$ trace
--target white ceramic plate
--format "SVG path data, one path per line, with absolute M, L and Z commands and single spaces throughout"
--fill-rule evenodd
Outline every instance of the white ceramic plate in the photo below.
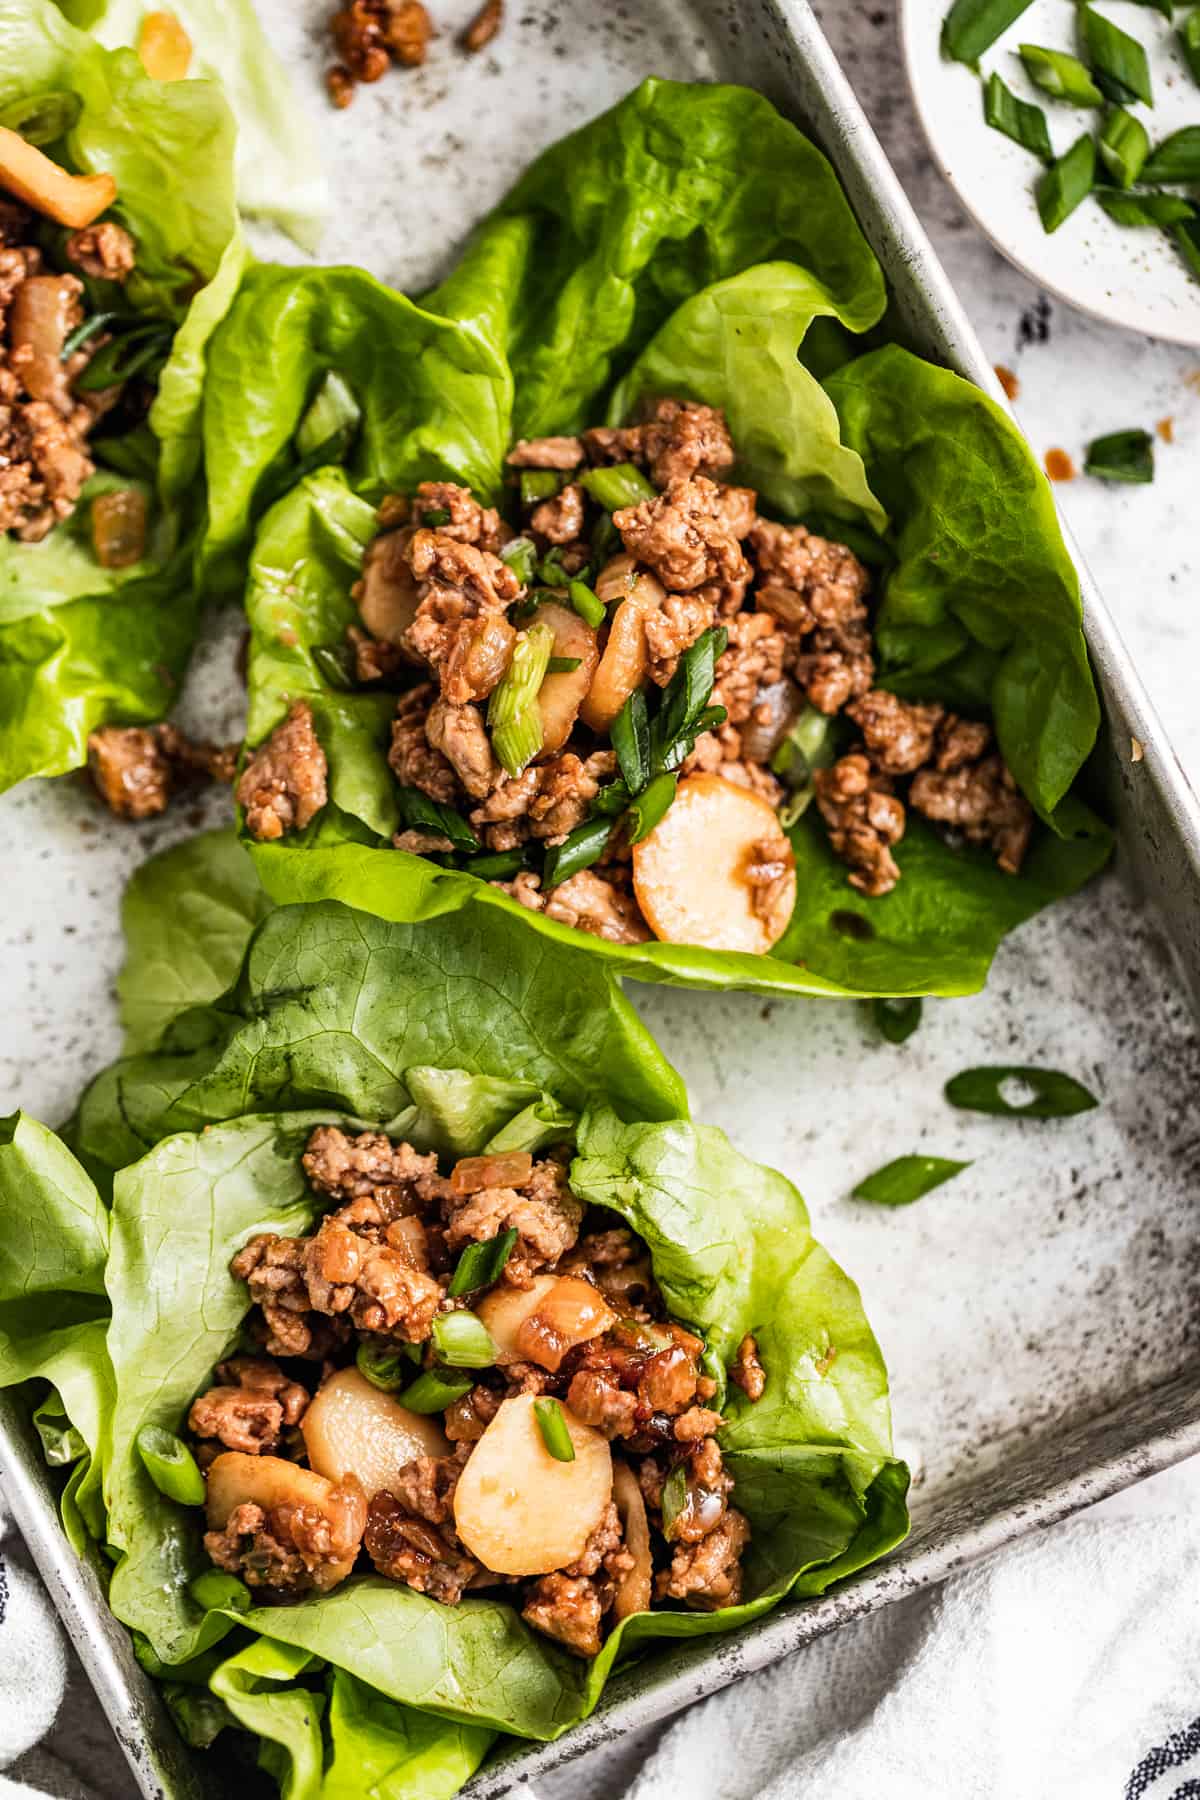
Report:
M 950 0 L 902 0 L 901 29 L 907 69 L 916 107 L 936 162 L 970 213 L 1000 251 L 1042 287 L 1102 320 L 1163 339 L 1200 347 L 1200 287 L 1165 234 L 1155 229 L 1118 227 L 1090 196 L 1052 236 L 1043 231 L 1032 190 L 1041 166 L 1035 157 L 985 123 L 981 82 L 968 67 L 941 58 L 939 33 Z M 1028 80 L 1016 50 L 1025 41 L 1078 54 L 1074 6 L 1067 0 L 1034 0 L 1023 15 L 981 58 L 982 75 L 998 72 L 1015 95 L 1043 107 L 1056 155 L 1063 154 L 1083 131 L 1097 128 L 1099 114 L 1050 99 Z M 1102 0 L 1096 9 L 1143 44 L 1149 57 L 1155 106 L 1133 106 L 1155 143 L 1186 124 L 1200 124 L 1200 90 L 1183 61 L 1174 28 L 1157 12 L 1124 0 Z M 1176 11 L 1177 25 L 1187 8 Z

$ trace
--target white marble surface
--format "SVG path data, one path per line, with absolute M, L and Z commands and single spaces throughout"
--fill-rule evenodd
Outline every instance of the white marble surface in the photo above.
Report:
M 1005 264 L 973 228 L 929 162 L 906 95 L 891 8 L 840 2 L 819 8 L 823 22 L 994 361 L 1010 368 L 1020 380 L 1017 412 L 1037 452 L 1062 447 L 1079 466 L 1087 440 L 1101 432 L 1173 418 L 1175 444 L 1158 443 L 1158 477 L 1150 488 L 1112 488 L 1081 477 L 1059 489 L 1067 517 L 1113 611 L 1184 765 L 1200 783 L 1200 712 L 1192 702 L 1192 670 L 1200 637 L 1200 355 L 1113 332 L 1043 299 L 1025 279 Z M 25 1777 L 54 1792 L 82 1792 L 82 1782 L 112 1800 L 132 1792 L 118 1752 L 106 1757 L 87 1686 L 78 1678 L 60 1728 Z M 88 919 L 112 904 L 115 870 L 108 868 L 99 882 L 82 857 L 73 875 L 80 903 L 80 942 L 61 953 L 78 961 L 88 987 L 84 1017 L 99 1010 L 109 978 L 107 937 L 92 939 Z M 542 1800 L 581 1800 L 618 1793 L 622 1769 L 608 1761 L 593 1770 L 578 1765 L 538 1790 Z M 76 1045 L 62 1041 L 62 1066 L 37 1081 L 43 1091 L 70 1094 L 84 1070 L 100 1060 L 95 1034 Z M 1166 1482 L 1172 1497 L 1196 1495 L 1200 1472 L 1188 1469 L 1121 1499 L 1123 1508 L 1152 1504 Z M 52 802 L 67 818 L 75 802 L 64 793 Z M 76 1786 L 55 1769 L 55 1758 L 78 1773 Z M 477 172 L 448 180 L 459 187 L 479 179 Z M 431 162 L 424 176 L 431 186 L 441 181 Z M 438 143 L 438 156 L 454 157 L 454 145 Z M 33 908 L 26 924 L 36 933 L 39 917 Z M 349 126 L 339 119 L 329 124 L 344 136 Z M 386 104 L 401 104 L 398 89 Z

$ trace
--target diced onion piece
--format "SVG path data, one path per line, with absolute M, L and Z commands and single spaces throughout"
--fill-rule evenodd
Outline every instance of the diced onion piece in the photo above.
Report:
M 505 1186 L 519 1188 L 529 1180 L 532 1169 L 532 1155 L 527 1152 L 507 1152 L 462 1158 L 455 1165 L 451 1173 L 450 1182 L 452 1193 L 457 1196 L 470 1195 L 491 1187 Z
M 91 528 L 95 554 L 101 566 L 111 569 L 125 568 L 137 563 L 145 552 L 147 513 L 145 496 L 138 489 L 120 489 L 96 496 L 91 505 Z
M 618 1621 L 635 1612 L 648 1611 L 651 1605 L 652 1575 L 651 1541 L 644 1500 L 636 1478 L 628 1464 L 616 1458 L 613 1464 L 613 1497 L 622 1524 L 625 1550 L 634 1558 L 634 1567 L 617 1579 L 614 1607 L 615 1616 Z
M 207 1519 L 210 1530 L 222 1530 L 235 1508 L 243 1504 L 254 1504 L 268 1513 L 282 1506 L 310 1506 L 321 1510 L 334 1524 L 347 1507 L 350 1497 L 324 1476 L 280 1457 L 226 1452 L 217 1457 L 207 1473 Z M 357 1549 L 344 1559 L 320 1563 L 312 1572 L 315 1585 L 325 1592 L 349 1575 L 356 1559 Z M 366 1509 L 361 1494 L 356 1503 Z
M 542 726 L 542 756 L 554 754 L 566 743 L 587 693 L 599 660 L 596 633 L 577 612 L 556 602 L 549 602 L 538 607 L 537 620 L 548 626 L 553 634 L 551 658 L 578 659 L 578 667 L 572 671 L 547 674 L 542 681 L 537 700 Z
M 768 762 L 793 725 L 802 706 L 799 690 L 791 678 L 785 677 L 759 690 L 750 717 L 740 728 L 743 759 L 753 762 Z
M 188 75 L 192 54 L 192 43 L 180 20 L 170 11 L 153 11 L 144 16 L 138 41 L 138 55 L 146 72 L 152 79 L 163 82 L 182 80 Z
M 437 1419 L 407 1410 L 393 1394 L 375 1387 L 353 1366 L 338 1371 L 318 1390 L 300 1423 L 312 1470 L 332 1481 L 340 1481 L 349 1473 L 357 1477 L 368 1497 L 391 1485 L 400 1469 L 417 1457 L 447 1455 L 449 1446 Z
M 616 1323 L 616 1316 L 598 1289 L 579 1277 L 558 1277 L 522 1322 L 517 1332 L 517 1346 L 520 1356 L 556 1372 L 568 1350 L 602 1335 Z
M 645 681 L 648 660 L 644 623 L 646 614 L 658 610 L 665 597 L 665 591 L 655 577 L 644 571 L 634 576 L 627 597 L 618 605 L 611 621 L 607 643 L 580 711 L 583 722 L 596 732 L 607 732 L 632 692 Z M 597 584 L 597 592 L 607 591 L 605 570 Z
M 492 1572 L 521 1576 L 548 1573 L 576 1560 L 601 1520 L 612 1496 L 612 1460 L 608 1443 L 600 1433 L 582 1424 L 565 1404 L 561 1410 L 576 1454 L 573 1462 L 560 1462 L 547 1451 L 534 1410 L 535 1395 L 521 1394 L 504 1402 L 479 1440 L 459 1479 L 454 1498 L 455 1528 L 467 1550 Z
M 368 547 L 364 558 L 361 585 L 355 597 L 364 626 L 377 639 L 398 646 L 415 616 L 418 603 L 417 585 L 406 554 L 412 533 L 402 529 L 378 535 Z
M 117 183 L 109 173 L 81 176 L 68 173 L 41 151 L 7 128 L 0 127 L 0 187 L 37 211 L 72 229 L 80 229 L 94 222 L 116 199 Z
M 788 853 L 790 847 L 768 800 L 715 774 L 701 773 L 680 782 L 673 805 L 652 833 L 632 848 L 634 884 L 637 900 L 651 930 L 662 941 L 757 954 L 766 953 L 785 931 L 796 902 L 794 870 L 767 919 L 756 910 L 748 869 L 760 856 L 759 845 L 777 841 L 780 855 Z
M 72 285 L 67 278 L 55 274 L 30 277 L 17 287 L 11 306 L 8 335 L 10 346 L 31 353 L 22 359 L 21 379 L 29 394 L 36 400 L 50 403 L 66 414 L 74 404 L 61 354 L 69 330 L 75 296 Z
M 479 1300 L 474 1310 L 486 1328 L 497 1350 L 496 1365 L 502 1367 L 511 1362 L 524 1360 L 524 1354 L 518 1347 L 519 1333 L 527 1318 L 537 1311 L 539 1305 L 560 1278 L 553 1275 L 536 1276 L 528 1288 L 518 1289 L 503 1284 L 493 1289 Z

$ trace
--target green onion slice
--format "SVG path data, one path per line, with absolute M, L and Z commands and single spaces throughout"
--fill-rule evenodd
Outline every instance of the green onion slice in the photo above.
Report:
M 74 385 L 77 392 L 97 392 L 123 383 L 139 375 L 153 380 L 164 364 L 170 349 L 175 328 L 164 323 L 151 323 L 126 331 L 100 347 L 85 369 L 75 378 Z
M 525 536 L 520 536 L 511 540 L 500 552 L 500 560 L 509 567 L 523 586 L 528 586 L 534 579 L 537 561 L 537 550 L 532 540 Z
M 466 1309 L 438 1315 L 433 1322 L 431 1337 L 435 1352 L 439 1359 L 450 1367 L 475 1369 L 488 1367 L 495 1363 L 498 1354 L 496 1346 L 483 1323 L 474 1313 Z
M 40 147 L 65 137 L 76 125 L 82 109 L 82 102 L 76 94 L 64 91 L 49 90 L 18 98 L 0 110 L 0 126 L 18 134 L 29 144 Z
M 871 1002 L 875 1023 L 882 1037 L 892 1045 L 903 1044 L 918 1028 L 922 1017 L 923 1001 L 917 997 L 878 998 Z
M 1060 158 L 1048 167 L 1036 184 L 1036 199 L 1044 230 L 1049 234 L 1057 230 L 1080 204 L 1093 187 L 1095 172 L 1095 147 L 1091 136 L 1084 135 Z
M 188 1583 L 188 1591 L 193 1600 L 205 1610 L 230 1610 L 241 1612 L 249 1611 L 253 1604 L 253 1597 L 247 1585 L 231 1573 L 211 1569 L 205 1571 Z
M 572 609 L 584 619 L 586 623 L 594 629 L 598 629 L 606 617 L 606 609 L 603 602 L 585 582 L 579 579 L 570 579 L 567 585 L 567 598 Z
M 1137 181 L 1150 149 L 1149 136 L 1140 120 L 1121 107 L 1115 107 L 1108 114 L 1098 140 L 1099 155 L 1112 179 L 1122 188 L 1130 187 Z
M 547 890 L 561 884 L 575 874 L 592 866 L 602 857 L 613 831 L 612 817 L 602 817 L 587 820 L 571 832 L 562 844 L 552 847 L 547 853 L 543 867 L 543 887 Z
M 206 1495 L 206 1485 L 192 1452 L 176 1434 L 157 1426 L 144 1426 L 137 1435 L 136 1444 L 142 1463 L 155 1486 L 167 1497 L 183 1505 L 192 1506 L 203 1505 Z
M 575 1461 L 575 1449 L 560 1402 L 552 1397 L 535 1399 L 534 1410 L 545 1448 L 551 1457 L 563 1464 Z
M 1153 97 L 1149 67 L 1145 51 L 1139 41 L 1123 31 L 1090 6 L 1083 5 L 1080 14 L 1085 48 L 1096 84 L 1108 98 L 1122 105 L 1137 99 L 1152 107 Z
M 1026 10 L 1030 0 L 955 0 L 944 21 L 941 37 L 942 54 L 948 59 L 962 62 L 974 67 L 981 56 Z
M 359 686 L 353 652 L 346 644 L 315 645 L 311 653 L 313 661 L 327 684 L 338 691 L 355 691 Z
M 422 1373 L 399 1396 L 399 1402 L 409 1411 L 421 1414 L 432 1414 L 443 1411 L 464 1397 L 475 1385 L 473 1377 L 455 1376 L 444 1370 L 430 1370 Z
M 1136 428 L 1110 433 L 1095 440 L 1086 448 L 1085 473 L 1106 480 L 1143 484 L 1152 482 L 1154 474 L 1153 437 L 1144 430 Z
M 462 866 L 466 872 L 486 881 L 503 880 L 518 873 L 526 864 L 526 853 L 524 847 L 516 847 L 511 850 L 485 854 L 465 860 Z
M 296 448 L 301 458 L 308 458 L 314 451 L 343 439 L 342 456 L 348 448 L 362 421 L 362 411 L 349 385 L 336 370 L 330 369 L 326 373 L 296 432 Z M 341 460 L 331 455 L 327 460 Z
M 613 466 L 588 470 L 579 477 L 579 481 L 589 495 L 610 513 L 657 497 L 657 489 L 634 464 L 619 464 Z
M 1055 1118 L 1069 1116 L 1096 1108 L 1100 1103 L 1089 1090 L 1073 1078 L 1061 1072 L 1034 1067 L 988 1065 L 967 1070 L 952 1078 L 945 1086 L 945 1097 L 953 1105 L 967 1110 L 1018 1118 Z M 1004 1087 L 1013 1082 L 1032 1090 L 1032 1097 L 1017 1102 L 1005 1095 Z
M 518 1234 L 516 1228 L 509 1228 L 495 1238 L 484 1242 L 471 1243 L 461 1255 L 448 1288 L 449 1296 L 456 1297 L 494 1284 L 499 1278 L 516 1243 Z
M 542 719 L 537 700 L 554 643 L 554 634 L 548 625 L 538 622 L 518 634 L 508 670 L 490 697 L 487 717 L 495 754 L 510 776 L 519 776 L 543 747 Z
M 1184 127 L 1170 135 L 1154 148 L 1141 171 L 1141 180 L 1146 183 L 1185 183 L 1200 182 L 1200 125 Z
M 625 781 L 631 794 L 637 794 L 650 779 L 650 727 L 645 695 L 640 688 L 632 691 L 611 727 L 611 740 Z
M 1095 196 L 1103 211 L 1117 223 L 1126 227 L 1166 227 L 1197 216 L 1194 206 L 1182 197 L 1163 193 L 1134 194 L 1119 190 L 1098 189 Z
M 893 1160 L 862 1180 L 852 1191 L 853 1197 L 886 1206 L 901 1206 L 910 1204 L 949 1180 L 971 1165 L 967 1162 L 926 1155 L 906 1155 Z
M 547 674 L 560 674 L 573 672 L 581 666 L 581 657 L 551 656 L 547 665 Z
M 663 1485 L 661 1505 L 664 1537 L 669 1541 L 673 1538 L 675 1525 L 680 1515 L 686 1510 L 688 1503 L 688 1492 L 686 1466 L 681 1462 L 671 1470 Z
M 723 628 L 709 628 L 699 637 L 680 658 L 675 672 L 665 688 L 651 731 L 651 758 L 656 771 L 676 767 L 689 751 L 699 730 L 701 717 L 708 705 L 715 679 L 716 664 L 727 643 L 729 633 Z M 680 741 L 691 737 L 684 752 L 671 760 L 671 752 L 677 749 Z
M 1048 163 L 1053 157 L 1053 150 L 1044 113 L 1038 106 L 1020 99 L 1014 95 L 997 73 L 992 73 L 983 88 L 984 122 Z
M 1200 86 L 1200 5 L 1188 15 L 1179 31 L 1179 38 L 1184 58 L 1195 82 Z
M 634 844 L 640 842 L 652 832 L 663 817 L 675 798 L 678 776 L 673 772 L 663 772 L 653 778 L 641 793 L 632 801 L 627 814 L 625 830 L 627 843 Z
M 468 852 L 479 849 L 479 840 L 470 826 L 454 808 L 435 801 L 415 787 L 401 786 L 396 789 L 401 822 L 406 828 L 426 831 L 446 836 L 456 849 Z
M 1072 105 L 1087 107 L 1103 106 L 1103 96 L 1083 63 L 1073 55 L 1036 45 L 1023 43 L 1018 46 L 1021 59 L 1031 80 L 1045 92 Z
M 554 497 L 559 492 L 563 477 L 558 471 L 548 470 L 523 469 L 520 473 L 520 496 L 522 504 L 527 507 Z
M 129 315 L 114 311 L 100 311 L 92 314 L 86 318 L 65 337 L 60 354 L 60 361 L 66 361 L 94 336 L 106 329 L 113 323 L 128 320 Z
M 1200 217 L 1193 221 L 1180 223 L 1171 228 L 1170 235 L 1193 276 L 1200 282 Z
M 404 1387 L 411 1377 L 414 1353 L 420 1355 L 416 1346 L 376 1344 L 364 1341 L 357 1346 L 355 1361 L 358 1371 L 375 1387 L 386 1392 L 394 1392 Z

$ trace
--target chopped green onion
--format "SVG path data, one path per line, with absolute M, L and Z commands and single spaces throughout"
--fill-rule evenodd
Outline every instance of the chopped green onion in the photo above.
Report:
M 523 506 L 528 507 L 554 497 L 559 491 L 562 481 L 562 477 L 559 472 L 551 470 L 523 469 L 520 473 L 520 498 Z
M 1090 192 L 1094 182 L 1095 168 L 1095 148 L 1091 136 L 1084 135 L 1061 157 L 1048 167 L 1036 184 L 1036 199 L 1044 230 L 1048 235 L 1057 230 Z
M 1165 227 L 1196 216 L 1195 207 L 1180 196 L 1158 193 L 1135 194 L 1117 190 L 1098 189 L 1095 196 L 1105 213 L 1117 223 L 1127 227 Z
M 517 637 L 508 669 L 489 701 L 487 719 L 496 756 L 510 776 L 518 777 L 543 747 L 542 719 L 537 700 L 554 642 L 554 634 L 545 623 L 534 623 Z
M 628 811 L 625 829 L 626 840 L 630 845 L 640 842 L 653 831 L 671 805 L 675 797 L 678 777 L 674 772 L 663 772 L 653 778 L 645 788 L 632 802 Z
M 489 1241 L 470 1243 L 459 1259 L 447 1291 L 450 1297 L 457 1297 L 494 1284 L 499 1278 L 517 1241 L 518 1234 L 516 1228 L 511 1228 Z
M 778 813 L 784 830 L 790 830 L 807 810 L 815 795 L 814 771 L 829 766 L 834 760 L 837 723 L 835 718 L 807 704 L 788 733 L 773 753 L 770 766 L 787 784 L 790 794 Z
M 355 691 L 359 686 L 353 652 L 344 644 L 314 646 L 311 652 L 313 662 L 328 685 L 339 691 Z
M 1015 96 L 997 73 L 992 73 L 983 88 L 985 122 L 1046 162 L 1052 160 L 1053 150 L 1044 113 L 1038 106 L 1024 101 Z
M 358 1371 L 375 1387 L 385 1392 L 398 1391 L 411 1379 L 414 1346 L 377 1344 L 363 1341 L 357 1347 L 355 1359 Z
M 125 332 L 100 347 L 85 369 L 75 378 L 74 385 L 77 392 L 101 391 L 123 383 L 137 375 L 154 378 L 165 361 L 173 339 L 173 326 L 154 322 Z
M 460 1310 L 438 1315 L 434 1320 L 431 1334 L 435 1353 L 441 1361 L 453 1368 L 485 1368 L 495 1363 L 498 1355 L 497 1348 L 482 1321 L 470 1310 Z
M 945 1097 L 952 1105 L 969 1110 L 1020 1118 L 1054 1118 L 1068 1116 L 1096 1108 L 1100 1103 L 1083 1084 L 1060 1072 L 1025 1066 L 979 1066 L 953 1077 L 945 1086 Z M 1033 1091 L 1030 1098 L 1018 1102 L 1007 1097 L 1003 1090 L 1011 1082 Z
M 1121 105 L 1137 99 L 1152 107 L 1153 96 L 1148 62 L 1145 51 L 1139 41 L 1123 31 L 1088 5 L 1081 7 L 1081 19 L 1086 53 L 1097 85 L 1108 98 Z
M 688 1494 L 686 1465 L 680 1462 L 670 1472 L 663 1485 L 661 1504 L 664 1537 L 670 1542 L 678 1518 L 688 1507 Z
M 612 521 L 611 515 L 606 511 L 598 516 L 590 537 L 591 548 L 598 567 L 603 565 L 614 555 L 620 553 L 623 547 L 620 535 Z
M 450 522 L 452 516 L 448 508 L 438 507 L 423 511 L 421 515 L 422 526 L 435 529 L 444 526 Z
M 211 1568 L 189 1582 L 188 1591 L 193 1600 L 205 1610 L 231 1610 L 239 1612 L 249 1611 L 253 1604 L 253 1597 L 247 1585 L 234 1575 Z
M 76 351 L 115 321 L 128 319 L 129 315 L 113 311 L 99 311 L 86 318 L 65 337 L 60 354 L 60 361 L 66 362 Z
M 657 489 L 635 465 L 629 463 L 588 470 L 579 477 L 579 481 L 589 495 L 610 513 L 657 497 Z
M 336 440 L 341 443 L 340 456 L 328 455 L 326 461 L 341 460 L 354 437 L 362 420 L 362 411 L 349 385 L 336 370 L 330 369 L 326 373 L 296 432 L 296 448 L 301 458 L 308 458 L 318 449 L 332 448 Z
M 551 1457 L 562 1463 L 572 1463 L 575 1459 L 575 1449 L 560 1402 L 553 1397 L 537 1399 L 534 1403 L 534 1411 L 545 1448 Z
M 577 657 L 551 656 L 547 665 L 547 674 L 560 674 L 573 672 L 581 666 L 581 658 Z
M 923 1006 L 921 998 L 910 997 L 906 998 L 877 998 L 872 1004 L 876 1026 L 886 1041 L 894 1045 L 902 1044 L 915 1032 L 921 1021 Z
M 543 889 L 549 890 L 596 863 L 603 855 L 613 831 L 613 823 L 610 817 L 591 818 L 574 829 L 561 844 L 553 847 L 547 853 L 543 867 Z
M 725 722 L 728 713 L 723 706 L 715 705 L 704 709 L 671 744 L 661 757 L 662 769 L 667 772 L 678 770 L 694 748 L 697 739 L 705 733 L 716 728 Z
M 595 630 L 605 621 L 606 611 L 604 604 L 586 583 L 578 579 L 570 579 L 567 588 L 567 595 L 570 607 Z
M 454 808 L 435 801 L 415 787 L 401 786 L 396 791 L 401 822 L 405 827 L 447 836 L 456 849 L 468 852 L 479 849 L 479 840 L 470 826 Z
M 1173 0 L 1133 0 L 1133 4 L 1138 4 L 1158 12 L 1169 22 L 1173 20 L 1174 14 Z
M 562 560 L 562 550 L 556 546 L 541 561 L 536 571 L 538 580 L 545 586 L 557 590 L 565 590 L 574 577 L 586 583 L 590 570 L 590 565 L 586 565 L 583 569 L 569 572 Z
M 510 541 L 500 552 L 500 560 L 509 567 L 523 586 L 528 586 L 534 579 L 537 560 L 537 552 L 532 540 L 524 536 L 520 536 Z
M 0 126 L 18 134 L 29 144 L 40 147 L 65 137 L 74 128 L 82 109 L 82 102 L 76 94 L 64 91 L 48 90 L 15 100 L 0 110 Z
M 949 59 L 959 61 L 974 67 L 981 56 L 1026 10 L 1030 0 L 954 0 L 944 22 L 941 35 L 942 55 Z
M 1194 80 L 1200 86 L 1200 7 L 1196 7 L 1188 16 L 1179 30 L 1179 38 L 1185 61 Z
M 1127 429 L 1099 437 L 1088 446 L 1084 465 L 1085 473 L 1107 480 L 1131 483 L 1151 483 L 1154 477 L 1153 439 L 1150 433 L 1140 429 Z
M 1200 126 L 1187 126 L 1173 133 L 1156 146 L 1142 169 L 1141 180 L 1146 183 L 1183 183 L 1200 182 Z
M 1149 136 L 1140 120 L 1121 107 L 1115 107 L 1108 114 L 1098 140 L 1099 154 L 1110 176 L 1121 188 L 1128 188 L 1137 181 L 1150 149 Z
M 481 879 L 490 881 L 507 878 L 518 873 L 525 865 L 525 851 L 523 847 L 517 847 L 511 850 L 486 854 L 466 859 L 462 866 L 465 871 Z
M 432 1414 L 443 1411 L 469 1393 L 475 1384 L 473 1378 L 454 1376 L 445 1371 L 433 1370 L 423 1372 L 399 1396 L 399 1402 L 409 1411 L 421 1414 Z
M 87 1453 L 87 1444 L 81 1434 L 71 1425 L 60 1395 L 53 1387 L 33 1413 L 32 1420 L 40 1440 L 44 1459 L 50 1467 L 66 1467 L 76 1462 Z
M 664 690 L 651 732 L 652 760 L 657 770 L 673 766 L 667 759 L 672 747 L 690 731 L 694 740 L 701 713 L 707 707 L 714 683 L 716 665 L 728 642 L 728 634 L 724 628 L 709 628 L 699 637 L 680 658 L 675 672 Z
M 852 1191 L 852 1197 L 887 1206 L 900 1206 L 910 1204 L 949 1180 L 971 1165 L 967 1162 L 925 1155 L 907 1155 L 895 1159 L 862 1180 Z
M 154 1485 L 167 1497 L 183 1505 L 192 1506 L 203 1505 L 206 1495 L 205 1481 L 191 1451 L 177 1435 L 158 1426 L 145 1426 L 138 1432 L 136 1442 L 141 1460 Z
M 1194 221 L 1180 223 L 1171 228 L 1170 235 L 1193 276 L 1200 282 L 1200 218 Z
M 627 784 L 619 778 L 601 788 L 592 802 L 591 816 L 603 815 L 611 818 L 625 812 L 631 797 Z
M 1031 44 L 1019 44 L 1021 59 L 1031 80 L 1045 92 L 1070 104 L 1086 107 L 1100 107 L 1104 98 L 1081 61 L 1071 54 Z
M 630 694 L 611 726 L 610 737 L 626 784 L 631 794 L 637 794 L 650 779 L 650 728 L 645 693 L 637 687 Z

